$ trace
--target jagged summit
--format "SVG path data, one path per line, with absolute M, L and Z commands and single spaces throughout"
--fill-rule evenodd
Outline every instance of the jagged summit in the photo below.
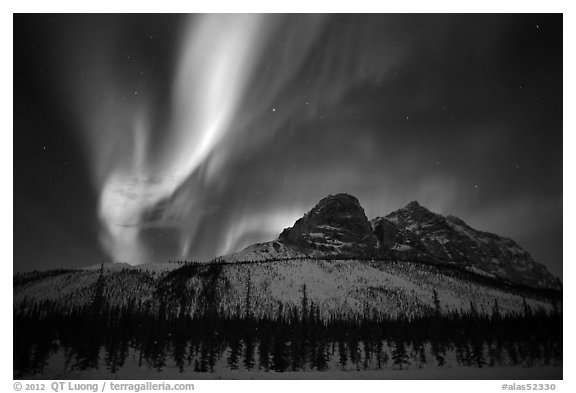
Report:
M 348 194 L 341 193 L 325 197 L 291 227 L 285 229 L 275 241 L 253 245 L 238 253 L 224 258 L 235 260 L 263 260 L 271 258 L 292 258 L 304 256 L 323 257 L 346 256 L 364 257 L 368 256 L 407 261 L 423 261 L 442 264 L 453 264 L 482 275 L 503 279 L 528 286 L 561 289 L 561 282 L 542 265 L 534 261 L 529 254 L 511 239 L 472 228 L 456 216 L 446 216 L 430 211 L 415 200 L 388 215 L 368 221 L 364 211 L 357 198 Z
M 389 220 L 396 222 L 401 222 L 409 220 L 415 220 L 419 222 L 433 221 L 434 220 L 441 216 L 438 214 L 431 211 L 425 207 L 421 205 L 416 201 L 412 201 L 403 208 L 391 213 L 386 216 Z
M 361 254 L 376 248 L 377 241 L 366 215 L 357 198 L 347 194 L 342 193 L 325 197 L 313 208 L 295 223 L 293 227 L 285 229 L 279 236 L 279 241 L 287 245 L 292 246 L 307 254 L 327 253 L 332 254 Z
M 410 203 L 405 207 L 389 214 L 385 217 L 372 220 L 372 226 L 384 251 L 390 251 L 400 259 L 423 259 L 434 262 L 457 264 L 477 273 L 493 277 L 501 278 L 517 283 L 536 287 L 561 288 L 560 282 L 544 266 L 534 261 L 529 254 L 511 239 L 472 228 L 461 219 L 452 215 L 446 216 L 432 212 L 424 207 Z

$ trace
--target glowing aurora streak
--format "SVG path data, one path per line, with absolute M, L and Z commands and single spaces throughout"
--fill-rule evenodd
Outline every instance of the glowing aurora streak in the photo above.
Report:
M 114 260 L 140 264 L 146 252 L 145 246 L 139 239 L 143 218 L 147 211 L 163 200 L 170 197 L 185 180 L 200 167 L 226 133 L 230 132 L 232 121 L 262 46 L 265 27 L 262 15 L 206 15 L 191 22 L 185 33 L 176 76 L 173 83 L 170 119 L 159 144 L 150 147 L 151 136 L 150 121 L 132 119 L 132 154 L 121 155 L 119 162 L 112 163 L 101 188 L 99 215 L 103 225 L 102 243 Z M 109 124 L 108 127 L 119 127 L 123 124 Z

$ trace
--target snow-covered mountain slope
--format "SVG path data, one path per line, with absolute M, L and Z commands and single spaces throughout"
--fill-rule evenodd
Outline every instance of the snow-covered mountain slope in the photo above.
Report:
M 237 253 L 228 255 L 221 257 L 223 261 L 231 262 L 238 261 L 259 261 L 283 259 L 294 259 L 307 257 L 305 253 L 293 247 L 286 245 L 280 241 L 276 240 L 268 242 L 255 244 L 248 247 Z
M 99 289 L 107 305 L 154 311 L 163 307 L 178 316 L 182 312 L 193 315 L 213 310 L 223 317 L 250 314 L 258 318 L 278 316 L 279 311 L 288 315 L 301 309 L 305 297 L 309 308 L 316 307 L 322 318 L 355 319 L 366 315 L 393 318 L 400 316 L 414 317 L 435 311 L 434 297 L 437 296 L 441 313 L 468 311 L 473 307 L 477 312 L 489 314 L 498 309 L 500 313 L 524 313 L 527 305 L 533 311 L 541 310 L 547 312 L 561 308 L 561 302 L 557 295 L 554 300 L 543 292 L 517 289 L 512 286 L 500 285 L 497 281 L 466 277 L 456 270 L 421 263 L 375 261 L 305 259 L 267 262 L 204 264 L 188 264 L 174 270 L 158 273 L 139 269 L 66 271 L 27 280 L 24 275 L 14 279 L 14 309 L 25 314 L 27 310 L 48 309 L 68 313 L 91 304 Z
M 438 267 L 414 263 L 366 262 L 351 260 L 342 261 L 304 260 L 224 266 L 223 273 L 227 283 L 226 303 L 230 302 L 230 311 L 244 305 L 249 281 L 253 313 L 265 316 L 281 302 L 285 309 L 300 308 L 305 291 L 309 302 L 317 305 L 323 318 L 342 316 L 346 318 L 355 318 L 365 314 L 395 318 L 401 315 L 411 317 L 420 316 L 434 309 L 434 291 L 436 291 L 443 313 L 468 311 L 472 305 L 482 313 L 492 314 L 496 302 L 502 313 L 523 313 L 523 296 L 517 293 L 444 273 Z M 552 311 L 552 303 L 533 297 L 526 300 L 533 310 Z
M 446 217 L 428 210 L 415 201 L 385 217 L 379 217 L 370 221 L 382 248 L 388 250 L 401 259 L 419 258 L 444 263 L 456 263 L 474 272 L 508 280 L 512 282 L 529 286 L 561 289 L 561 284 L 543 265 L 535 262 L 527 252 L 511 239 L 474 229 L 458 218 L 453 216 Z

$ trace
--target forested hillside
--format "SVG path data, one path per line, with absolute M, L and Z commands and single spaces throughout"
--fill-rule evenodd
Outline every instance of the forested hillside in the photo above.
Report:
M 24 376 L 43 371 L 54 355 L 63 351 L 69 368 L 82 370 L 96 368 L 104 360 L 107 369 L 114 372 L 123 366 L 129 351 L 137 351 L 139 362 L 161 369 L 171 364 L 184 370 L 213 371 L 218 368 L 235 369 L 242 361 L 246 370 L 257 367 L 279 371 L 307 369 L 322 370 L 337 368 L 377 369 L 384 367 L 402 368 L 427 365 L 472 365 L 559 364 L 561 360 L 561 298 L 558 292 L 521 287 L 451 267 L 417 263 L 377 260 L 337 260 L 291 259 L 234 263 L 217 260 L 207 264 L 193 263 L 174 264 L 174 270 L 103 267 L 97 269 L 20 274 L 14 277 L 15 343 L 15 375 Z

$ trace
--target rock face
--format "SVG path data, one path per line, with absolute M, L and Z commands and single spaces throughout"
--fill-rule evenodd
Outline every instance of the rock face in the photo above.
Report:
M 534 261 L 529 254 L 511 239 L 498 236 L 494 234 L 473 229 L 460 219 L 453 216 L 444 216 L 432 212 L 415 201 L 385 217 L 379 217 L 371 221 L 382 251 L 388 251 L 401 259 L 422 259 L 435 262 L 458 264 L 474 272 L 504 279 L 517 283 L 536 287 L 559 288 L 560 283 L 544 266 Z
M 561 282 L 548 271 L 545 266 L 534 261 L 529 254 L 511 239 L 474 229 L 458 218 L 434 213 L 414 201 L 402 208 L 383 217 L 377 217 L 369 222 L 360 204 L 356 198 L 347 194 L 337 194 L 323 199 L 290 228 L 286 228 L 275 241 L 253 245 L 238 253 L 223 257 L 228 261 L 290 259 L 306 257 L 335 257 L 380 258 L 389 260 L 420 261 L 442 264 L 452 264 L 481 275 L 504 279 L 514 283 L 541 288 L 561 289 Z
M 312 209 L 296 222 L 292 228 L 286 228 L 280 235 L 278 240 L 282 243 L 295 248 L 308 255 L 367 255 L 376 251 L 378 241 L 365 214 L 363 209 L 356 198 L 347 194 L 338 194 L 333 196 L 331 195 L 323 199 Z

